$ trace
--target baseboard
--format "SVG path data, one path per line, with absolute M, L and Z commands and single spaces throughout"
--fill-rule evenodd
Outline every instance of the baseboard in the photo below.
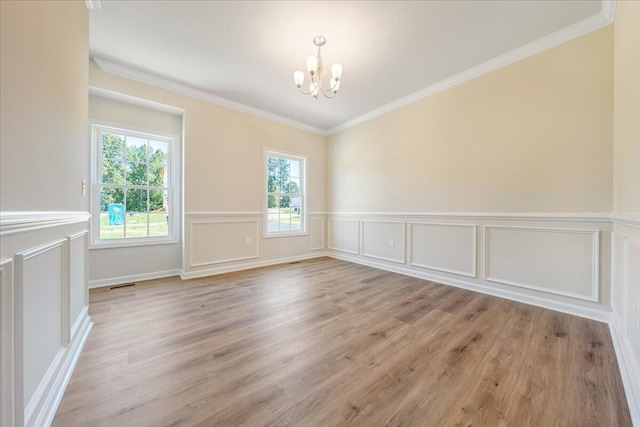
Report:
M 330 257 L 364 265 L 409 276 L 432 281 L 481 293 L 519 302 L 578 316 L 589 319 L 608 323 L 612 317 L 610 312 L 578 306 L 562 302 L 554 301 L 547 299 L 518 293 L 486 286 L 461 279 L 455 279 L 425 272 L 418 271 L 401 266 L 389 265 L 356 256 L 346 254 L 330 252 L 325 255 Z
M 328 256 L 328 254 L 324 252 L 316 252 L 314 253 L 291 257 L 254 262 L 250 262 L 219 267 L 202 270 L 187 272 L 182 272 L 180 275 L 183 280 L 209 276 L 232 272 L 245 270 L 262 267 L 287 263 L 291 262 L 300 261 L 317 258 Z
M 25 409 L 25 426 L 47 426 L 51 425 L 81 352 L 93 324 L 88 314 L 87 306 L 85 307 L 79 316 L 81 318 L 75 338 L 67 347 L 61 350 L 60 357 L 56 357 L 45 377 L 34 396 Z
M 123 284 L 147 280 L 158 279 L 168 277 L 181 275 L 181 270 L 177 269 L 172 270 L 168 270 L 156 272 L 124 276 L 90 281 L 88 285 L 89 289 Z
M 639 368 L 632 363 L 634 359 L 628 348 L 620 327 L 614 319 L 609 324 L 611 336 L 616 355 L 628 405 L 633 426 L 640 427 L 640 386 L 637 375 L 635 375 L 635 370 Z

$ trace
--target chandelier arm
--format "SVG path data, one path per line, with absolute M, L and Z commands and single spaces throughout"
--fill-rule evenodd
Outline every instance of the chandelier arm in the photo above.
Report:
M 322 90 L 323 95 L 327 98 L 330 99 L 331 99 L 335 98 L 337 94 L 334 93 L 333 95 L 328 95 L 326 91 L 324 90 Z M 331 93 L 333 92 L 328 92 Z

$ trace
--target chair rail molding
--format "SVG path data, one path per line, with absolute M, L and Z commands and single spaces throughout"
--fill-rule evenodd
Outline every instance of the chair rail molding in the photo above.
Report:
M 41 229 L 66 225 L 77 223 L 88 222 L 91 216 L 89 211 L 6 211 L 0 213 L 0 236 L 27 232 Z

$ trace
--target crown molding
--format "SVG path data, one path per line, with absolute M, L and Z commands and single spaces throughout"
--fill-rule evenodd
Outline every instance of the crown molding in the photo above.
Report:
M 326 135 L 325 130 L 312 126 L 281 116 L 253 107 L 221 97 L 175 82 L 118 64 L 95 56 L 91 57 L 101 70 L 127 78 L 194 98 L 206 101 L 211 103 L 272 121 L 313 133 L 322 135 Z
M 103 71 L 202 100 L 221 106 L 313 133 L 325 136 L 331 135 L 350 128 L 382 115 L 400 108 L 493 71 L 544 51 L 613 23 L 614 19 L 617 0 L 602 0 L 601 12 L 563 29 L 506 53 L 493 59 L 384 105 L 329 129 L 322 129 L 263 110 L 221 97 L 163 78 L 97 57 L 92 58 Z M 100 0 L 86 0 L 88 9 L 101 9 Z
M 603 0 L 602 2 L 601 15 L 611 23 L 613 23 L 615 18 L 615 13 L 617 0 Z
M 464 71 L 460 73 L 382 106 L 326 131 L 328 136 L 355 126 L 379 116 L 400 108 L 493 71 L 539 53 L 613 23 L 613 13 L 615 9 L 616 0 L 604 0 L 601 13 L 590 17 L 570 26 L 506 53 L 493 59 Z
M 85 0 L 86 5 L 89 10 L 101 10 L 102 8 L 101 4 L 101 0 Z

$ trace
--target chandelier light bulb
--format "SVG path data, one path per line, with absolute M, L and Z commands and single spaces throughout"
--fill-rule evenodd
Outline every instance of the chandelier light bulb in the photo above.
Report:
M 307 59 L 307 68 L 310 74 L 312 75 L 316 72 L 318 62 L 318 58 L 313 56 L 309 56 Z
M 341 64 L 334 64 L 331 68 L 331 77 L 322 77 L 326 71 L 323 62 L 321 54 L 321 49 L 326 43 L 326 38 L 322 36 L 318 36 L 313 39 L 314 44 L 317 48 L 317 54 L 314 56 L 309 56 L 306 60 L 306 65 L 310 78 L 309 90 L 307 93 L 303 87 L 305 84 L 305 73 L 302 71 L 294 71 L 294 82 L 299 92 L 305 95 L 311 95 L 316 101 L 320 93 L 327 98 L 331 99 L 336 96 L 339 88 L 343 69 Z M 329 82 L 328 89 L 323 82 Z
M 333 64 L 332 67 L 332 75 L 335 80 L 338 81 L 340 80 L 342 72 L 342 65 L 340 64 Z

